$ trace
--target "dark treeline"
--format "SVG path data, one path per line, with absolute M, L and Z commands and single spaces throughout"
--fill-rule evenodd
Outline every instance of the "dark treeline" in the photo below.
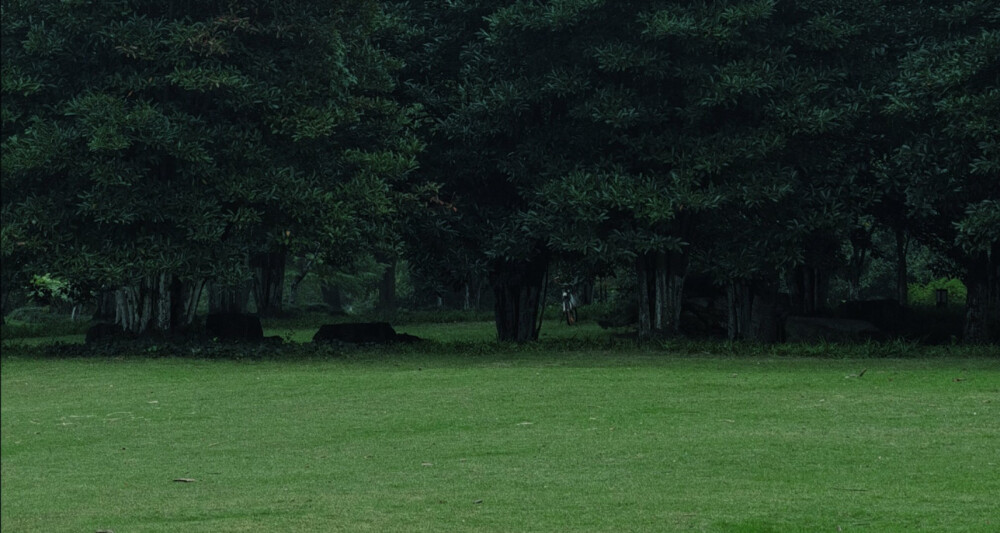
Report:
M 245 312 L 252 298 L 260 315 L 274 314 L 309 272 L 324 278 L 323 297 L 339 302 L 338 276 L 362 270 L 381 278 L 379 306 L 393 306 L 395 268 L 402 260 L 422 286 L 477 299 L 489 290 L 500 340 L 533 341 L 554 264 L 569 265 L 586 280 L 628 271 L 640 337 L 681 331 L 682 306 L 694 280 L 724 295 L 729 338 L 769 342 L 780 340 L 782 317 L 823 314 L 832 274 L 840 271 L 855 290 L 876 235 L 889 238 L 898 304 L 906 306 L 909 252 L 915 245 L 928 252 L 940 274 L 960 278 L 968 289 L 963 340 L 974 344 L 1000 338 L 1000 8 L 992 1 L 733 0 L 713 2 L 568 0 L 495 2 L 115 1 L 94 3 L 2 0 L 2 289 L 4 313 L 10 295 L 41 273 L 64 281 L 79 298 L 97 298 L 105 315 L 131 333 L 185 331 L 204 292 L 214 312 Z

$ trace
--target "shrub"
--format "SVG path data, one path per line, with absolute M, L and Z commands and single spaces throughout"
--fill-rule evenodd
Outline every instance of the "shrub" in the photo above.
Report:
M 4 340 L 20 338 L 54 337 L 58 336 L 83 334 L 92 324 L 90 320 L 80 320 L 72 321 L 67 316 L 48 313 L 47 308 L 44 315 L 34 315 L 22 309 L 46 309 L 44 308 L 22 308 L 10 314 L 17 318 L 8 317 L 6 323 L 0 326 L 0 337 Z
M 908 289 L 908 298 L 910 305 L 917 306 L 936 306 L 935 291 L 941 289 L 948 290 L 948 305 L 960 304 L 964 304 L 967 294 L 967 290 L 963 283 L 959 280 L 951 278 L 941 278 L 925 284 L 909 284 Z

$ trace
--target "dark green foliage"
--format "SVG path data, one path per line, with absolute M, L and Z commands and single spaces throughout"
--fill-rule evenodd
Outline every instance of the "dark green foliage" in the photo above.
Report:
M 909 300 L 912 305 L 931 307 L 936 306 L 936 290 L 947 290 L 947 302 L 949 306 L 961 306 L 966 301 L 967 293 L 967 289 L 961 281 L 956 279 L 940 278 L 925 284 L 911 284 L 909 288 Z
M 586 262 L 600 272 L 625 261 L 641 267 L 640 312 L 642 328 L 676 330 L 683 281 L 691 258 L 722 281 L 754 282 L 760 277 L 776 287 L 778 273 L 809 262 L 817 266 L 836 253 L 836 244 L 811 251 L 808 245 L 835 240 L 869 202 L 871 191 L 857 185 L 859 143 L 851 143 L 852 126 L 861 114 L 862 94 L 852 67 L 878 30 L 864 24 L 878 9 L 859 2 L 856 10 L 836 11 L 831 3 L 729 2 L 689 7 L 651 2 L 509 2 L 499 5 L 470 2 L 405 4 L 399 8 L 400 17 L 415 22 L 400 46 L 411 51 L 403 77 L 406 96 L 422 103 L 428 116 L 424 173 L 443 184 L 441 190 L 459 210 L 436 219 L 430 235 L 446 236 L 452 250 L 483 249 L 486 260 L 525 261 L 540 255 L 540 247 Z M 503 262 L 486 263 L 497 270 Z
M 259 2 L 244 5 L 225 2 L 115 2 L 102 4 L 4 1 L 3 38 L 3 250 L 5 277 L 48 267 L 92 288 L 134 287 L 140 303 L 161 284 L 198 286 L 205 279 L 236 283 L 249 278 L 247 256 L 262 253 L 322 253 L 335 263 L 380 237 L 395 208 L 389 182 L 410 170 L 416 143 L 406 132 L 408 118 L 392 99 L 391 60 L 369 42 L 381 15 L 375 2 Z
M 492 285 L 500 340 L 534 341 L 552 264 L 573 264 L 583 279 L 629 270 L 641 337 L 678 334 L 688 273 L 705 275 L 729 295 L 729 337 L 769 342 L 778 338 L 782 316 L 821 314 L 835 274 L 837 297 L 861 298 L 863 282 L 877 277 L 904 305 L 913 249 L 933 255 L 937 274 L 959 277 L 969 289 L 964 341 L 995 340 L 1000 313 L 1000 166 L 995 116 L 1000 116 L 1000 11 L 988 0 L 956 2 L 729 0 L 707 3 L 596 0 L 403 2 L 109 3 L 7 2 L 3 3 L 3 297 L 44 271 L 68 280 L 82 295 L 101 289 L 119 290 L 119 307 L 131 307 L 130 328 L 174 329 L 188 324 L 202 282 L 244 290 L 251 276 L 258 313 L 279 314 L 285 264 L 296 264 L 302 278 L 312 268 L 330 278 L 345 267 L 375 258 L 382 273 L 405 258 L 419 301 Z M 382 307 L 393 310 L 391 274 L 380 285 Z
M 885 113 L 903 133 L 885 159 L 883 173 L 899 178 L 902 201 L 910 225 L 917 238 L 954 263 L 953 274 L 962 278 L 969 289 L 965 340 L 972 343 L 998 339 L 1000 332 L 994 331 L 1000 320 L 1000 197 L 1000 153 L 997 149 L 1000 127 L 995 119 L 1000 114 L 1000 10 L 992 2 L 971 0 L 963 3 L 937 2 L 902 9 L 921 38 L 906 43 L 896 76 L 889 88 Z

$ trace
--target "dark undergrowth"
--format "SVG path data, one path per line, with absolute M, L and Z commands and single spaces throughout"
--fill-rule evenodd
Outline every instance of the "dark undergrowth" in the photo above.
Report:
M 964 345 L 943 345 L 929 346 L 903 340 L 857 344 L 820 343 L 816 344 L 779 344 L 769 345 L 741 342 L 678 339 L 641 341 L 622 336 L 602 339 L 546 339 L 524 344 L 500 343 L 493 341 L 420 341 L 412 344 L 358 345 L 331 343 L 296 343 L 274 338 L 259 342 L 229 342 L 203 338 L 137 339 L 89 344 L 60 343 L 31 345 L 10 341 L 3 342 L 3 357 L 52 358 L 90 357 L 95 358 L 148 358 L 171 357 L 205 359 L 251 360 L 353 358 L 351 359 L 426 357 L 454 358 L 505 357 L 542 357 L 566 355 L 577 353 L 658 357 L 789 358 L 799 357 L 845 359 L 893 358 L 995 358 L 1000 364 L 1000 347 L 993 345 L 972 346 Z

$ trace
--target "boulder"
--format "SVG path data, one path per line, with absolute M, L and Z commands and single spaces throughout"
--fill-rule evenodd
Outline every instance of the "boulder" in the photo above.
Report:
M 396 342 L 413 342 L 420 339 L 410 335 L 396 333 L 390 324 L 383 322 L 372 322 L 370 323 L 347 323 L 322 325 L 313 338 L 313 342 L 340 342 L 356 344 L 370 343 L 379 344 L 384 344 Z
M 422 340 L 421 338 L 413 335 L 402 333 L 403 334 L 397 333 L 396 335 L 395 342 L 410 343 L 418 342 Z
M 907 310 L 898 301 L 890 299 L 883 299 L 879 300 L 865 300 L 844 302 L 836 309 L 836 315 L 841 318 L 867 321 L 883 331 L 897 332 L 905 328 L 907 316 Z
M 260 341 L 264 339 L 262 324 L 257 316 L 237 313 L 218 313 L 207 315 L 205 331 L 208 336 L 224 340 L 249 340 Z
M 861 342 L 872 339 L 878 339 L 882 337 L 882 332 L 870 322 L 861 320 L 820 317 L 811 317 L 789 316 L 785 322 L 785 333 L 787 342 L 798 342 L 807 343 L 824 341 L 829 342 Z

